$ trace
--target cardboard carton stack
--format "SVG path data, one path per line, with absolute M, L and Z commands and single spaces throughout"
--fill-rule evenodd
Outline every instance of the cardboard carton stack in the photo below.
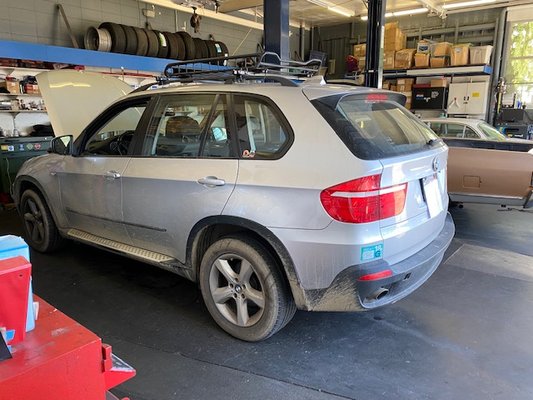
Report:
M 399 27 L 398 22 L 385 23 L 384 48 L 384 57 L 383 66 L 384 70 L 396 68 L 395 64 L 396 52 L 405 49 L 406 45 L 406 36 Z
M 414 63 L 416 68 L 429 68 L 430 64 L 430 55 L 435 42 L 428 40 L 420 40 L 417 45 L 416 53 L 414 56 Z
M 447 42 L 440 42 L 433 45 L 431 54 L 430 61 L 431 68 L 439 68 L 446 67 L 450 65 L 450 59 L 452 51 L 452 44 Z
M 397 79 L 396 91 L 401 93 L 407 97 L 406 103 L 405 106 L 408 110 L 409 109 L 411 108 L 412 100 L 412 89 L 414 82 L 414 78 L 400 78 L 402 79 Z

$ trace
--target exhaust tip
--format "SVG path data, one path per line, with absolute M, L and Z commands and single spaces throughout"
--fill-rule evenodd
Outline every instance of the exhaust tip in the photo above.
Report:
M 373 301 L 379 300 L 383 298 L 389 293 L 389 289 L 382 287 L 381 287 L 375 291 L 370 295 L 366 298 L 368 299 L 366 300 Z

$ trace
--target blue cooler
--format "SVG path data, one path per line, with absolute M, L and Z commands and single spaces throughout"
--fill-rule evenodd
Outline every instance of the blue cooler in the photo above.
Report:
M 24 257 L 28 261 L 30 260 L 29 249 L 25 241 L 20 237 L 12 235 L 7 235 L 5 236 L 0 236 L 0 260 L 20 256 Z M 30 282 L 26 325 L 26 332 L 33 330 L 35 327 L 35 316 L 33 304 L 33 298 L 32 285 L 30 280 Z

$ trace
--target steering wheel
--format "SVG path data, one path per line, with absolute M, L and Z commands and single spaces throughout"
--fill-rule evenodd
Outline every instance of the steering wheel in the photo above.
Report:
M 117 138 L 116 143 L 116 150 L 119 154 L 120 155 L 127 155 L 128 151 L 130 145 L 134 135 L 134 131 L 130 130 L 129 130 L 127 131 L 126 131 Z

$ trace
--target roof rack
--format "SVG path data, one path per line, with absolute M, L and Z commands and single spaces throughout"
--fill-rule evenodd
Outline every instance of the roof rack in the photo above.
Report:
M 228 81 L 266 79 L 283 83 L 290 79 L 298 80 L 316 75 L 321 67 L 321 60 L 315 59 L 304 62 L 281 59 L 276 53 L 271 52 L 255 53 L 233 56 L 221 56 L 169 63 L 165 68 L 163 77 L 159 78 L 159 83 L 184 82 L 203 80 L 221 80 Z

